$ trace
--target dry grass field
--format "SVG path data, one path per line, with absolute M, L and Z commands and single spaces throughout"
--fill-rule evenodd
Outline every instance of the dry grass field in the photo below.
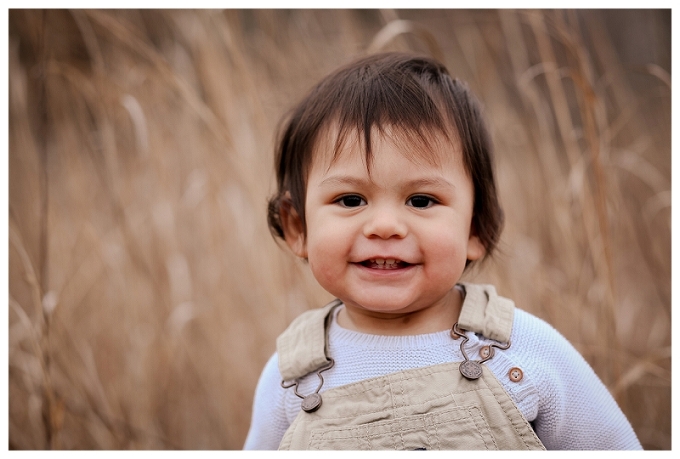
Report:
M 9 322 L 9 449 L 241 449 L 249 426 L 252 398 L 259 373 L 275 348 L 275 338 L 298 313 L 329 300 L 302 263 L 271 238 L 266 223 L 266 199 L 274 191 L 273 144 L 279 119 L 320 77 L 356 56 L 380 50 L 410 50 L 436 56 L 470 85 L 485 105 L 495 144 L 501 199 L 507 218 L 498 256 L 466 275 L 468 280 L 496 283 L 499 293 L 554 325 L 583 354 L 615 396 L 646 449 L 671 449 L 671 10 L 638 11 L 386 10 L 142 10 L 9 10 Z

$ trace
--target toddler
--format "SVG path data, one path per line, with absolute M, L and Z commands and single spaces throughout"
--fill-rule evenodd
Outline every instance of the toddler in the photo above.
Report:
M 492 254 L 500 236 L 504 217 L 497 198 L 490 139 L 477 101 L 464 84 L 450 77 L 443 65 L 432 59 L 397 52 L 369 56 L 343 67 L 322 80 L 290 114 L 279 141 L 276 157 L 278 191 L 269 203 L 269 226 L 298 257 L 305 259 L 319 284 L 338 299 L 324 307 L 301 314 L 277 340 L 277 351 L 263 369 L 256 391 L 251 425 L 245 449 L 591 449 L 641 449 L 634 431 L 606 388 L 579 353 L 550 325 L 514 306 L 513 302 L 498 295 L 493 286 L 459 282 L 466 268 Z

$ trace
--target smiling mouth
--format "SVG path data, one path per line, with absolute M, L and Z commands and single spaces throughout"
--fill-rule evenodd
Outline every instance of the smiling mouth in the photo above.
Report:
M 386 270 L 391 270 L 403 268 L 410 266 L 410 264 L 406 262 L 396 259 L 391 259 L 378 258 L 366 260 L 360 264 L 365 267 L 373 269 Z

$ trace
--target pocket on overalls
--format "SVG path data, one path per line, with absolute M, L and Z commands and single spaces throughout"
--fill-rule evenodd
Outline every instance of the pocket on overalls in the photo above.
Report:
M 310 441 L 310 449 L 327 450 L 471 450 L 498 449 L 480 409 L 475 406 L 462 406 L 445 410 L 384 420 L 360 425 L 329 429 L 317 429 L 312 431 Z M 385 411 L 385 417 L 390 417 L 391 413 Z

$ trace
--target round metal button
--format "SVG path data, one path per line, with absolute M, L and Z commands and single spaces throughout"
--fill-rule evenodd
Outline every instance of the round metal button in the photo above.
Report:
M 522 380 L 523 378 L 523 372 L 520 368 L 516 367 L 514 367 L 509 370 L 508 375 L 510 380 L 514 382 L 518 382 Z
M 479 363 L 469 360 L 462 363 L 459 368 L 460 373 L 466 378 L 470 380 L 474 380 L 479 378 L 482 374 L 482 367 Z

